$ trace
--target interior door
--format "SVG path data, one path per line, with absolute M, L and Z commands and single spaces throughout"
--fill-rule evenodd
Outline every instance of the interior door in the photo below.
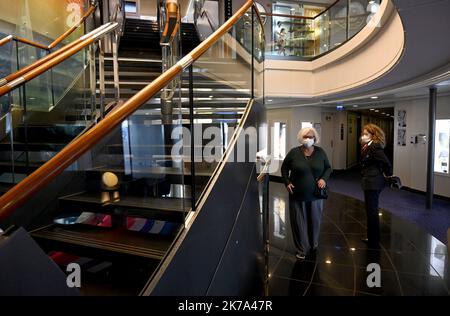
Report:
M 334 113 L 330 113 L 324 112 L 323 114 L 322 112 L 321 127 L 321 142 L 320 146 L 324 149 L 328 157 L 329 161 L 333 168 L 333 162 L 334 140 Z

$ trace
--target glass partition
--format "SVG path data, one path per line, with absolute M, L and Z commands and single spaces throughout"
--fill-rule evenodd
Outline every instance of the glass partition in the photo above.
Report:
M 272 4 L 272 13 L 260 13 L 267 18 L 266 29 L 268 41 L 266 45 L 266 56 L 272 58 L 288 58 L 313 59 L 339 46 L 354 36 L 365 26 L 370 22 L 372 17 L 379 10 L 380 0 L 339 0 L 328 8 L 320 7 L 317 5 L 313 6 L 276 2 Z
M 105 89 L 101 89 L 105 81 L 105 72 L 100 71 L 98 65 L 102 57 L 104 63 L 104 45 L 98 44 L 106 37 L 111 37 L 110 43 L 117 39 L 117 33 L 122 31 L 115 24 L 111 23 L 100 28 L 106 32 L 99 39 L 33 79 L 16 88 L 9 93 L 0 97 L 1 106 L 0 117 L 0 145 L 2 149 L 2 154 L 0 160 L 0 183 L 18 183 L 28 175 L 54 156 L 75 138 L 88 129 L 105 115 L 113 106 L 119 94 L 105 98 Z M 10 82 L 18 77 L 13 77 L 15 72 L 47 56 L 51 51 L 26 44 L 14 38 L 12 41 L 0 47 L 0 58 L 3 64 L 0 69 L 1 79 Z M 70 36 L 76 36 L 85 31 L 81 26 Z M 60 49 L 63 44 L 59 44 L 54 50 Z M 113 63 L 113 71 L 116 67 L 118 63 Z M 88 20 L 87 24 L 93 22 Z M 95 32 L 101 31 L 97 28 Z

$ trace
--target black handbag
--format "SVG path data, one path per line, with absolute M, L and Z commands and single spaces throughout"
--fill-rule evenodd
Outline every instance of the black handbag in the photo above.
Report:
M 323 188 L 319 188 L 317 184 L 316 185 L 314 193 L 314 196 L 320 199 L 327 199 L 328 197 L 328 186 L 326 186 Z
M 402 188 L 402 184 L 400 178 L 396 176 L 390 176 L 392 177 L 387 177 L 385 178 L 386 182 L 386 185 L 391 188 L 395 188 L 400 189 Z

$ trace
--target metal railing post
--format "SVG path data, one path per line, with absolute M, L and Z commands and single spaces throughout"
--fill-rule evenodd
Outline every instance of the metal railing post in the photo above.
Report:
M 90 90 L 91 96 L 90 100 L 91 106 L 91 120 L 94 119 L 96 110 L 96 74 L 95 47 L 95 43 L 93 43 L 93 44 L 89 46 L 89 57 L 90 79 Z
M 119 74 L 118 53 L 118 44 L 117 42 L 118 32 L 116 31 L 112 33 L 112 43 L 113 63 L 113 67 L 114 85 L 115 95 L 116 101 L 119 101 L 120 97 L 120 91 Z
M 103 119 L 105 112 L 105 84 L 104 55 L 105 42 L 104 38 L 99 40 L 99 66 L 98 64 L 99 70 L 99 81 L 100 103 L 100 117 Z
M 193 67 L 191 64 L 189 67 L 189 112 L 190 134 L 190 144 L 191 144 L 190 148 L 191 152 L 190 151 L 191 163 L 191 196 L 192 210 L 195 210 L 196 197 L 195 196 L 195 141 L 194 128 L 195 130 L 194 123 L 194 100 L 193 77 Z

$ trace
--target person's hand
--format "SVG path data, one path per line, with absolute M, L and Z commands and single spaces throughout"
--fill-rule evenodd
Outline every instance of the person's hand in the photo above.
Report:
M 326 187 L 326 183 L 325 180 L 321 179 L 319 181 L 318 179 L 317 185 L 318 183 L 318 187 L 322 189 Z
M 293 194 L 293 189 L 296 187 L 291 183 L 286 186 L 288 187 L 286 187 L 290 194 Z

